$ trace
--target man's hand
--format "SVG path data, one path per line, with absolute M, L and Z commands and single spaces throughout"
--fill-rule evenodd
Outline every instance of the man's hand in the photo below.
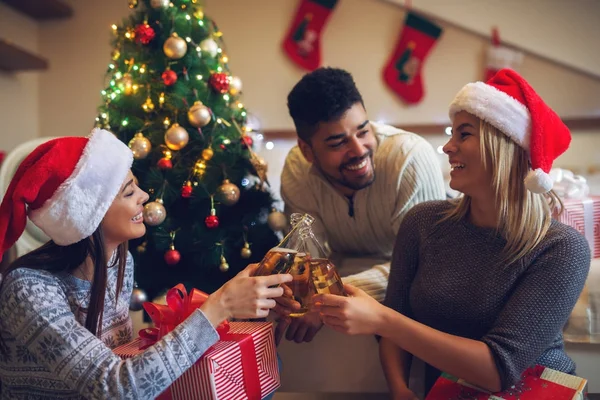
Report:
M 393 392 L 391 396 L 391 400 L 419 400 L 415 393 L 407 388 L 407 389 L 403 390 L 399 392 Z
M 290 312 L 294 310 L 299 310 L 301 307 L 300 303 L 294 300 L 293 293 L 291 289 L 285 284 L 281 284 L 280 287 L 283 288 L 283 295 L 275 299 L 276 303 L 277 303 L 273 309 L 274 312 L 278 314 L 280 318 L 285 318 L 289 317 Z
M 296 343 L 311 342 L 323 325 L 319 311 L 309 311 L 303 317 L 292 318 L 286 333 L 286 339 L 290 341 L 295 341 Z

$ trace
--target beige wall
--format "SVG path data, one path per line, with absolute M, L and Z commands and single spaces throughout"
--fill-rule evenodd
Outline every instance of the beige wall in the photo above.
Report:
M 35 43 L 39 33 L 39 50 L 50 60 L 51 70 L 37 74 L 19 74 L 14 77 L 0 76 L 0 115 L 5 133 L 0 137 L 0 148 L 8 149 L 24 138 L 40 135 L 84 135 L 91 129 L 99 101 L 105 71 L 110 59 L 110 26 L 129 14 L 126 0 L 86 1 L 69 0 L 75 10 L 74 19 L 38 24 L 0 5 L 0 23 L 0 35 L 11 26 L 20 40 Z M 322 53 L 325 64 L 344 67 L 352 72 L 363 94 L 372 119 L 398 124 L 447 123 L 446 106 L 463 83 L 481 78 L 485 41 L 455 28 L 447 28 L 425 65 L 424 73 L 427 95 L 417 106 L 406 106 L 382 84 L 381 71 L 397 39 L 404 15 L 400 8 L 381 0 L 345 0 L 339 2 L 324 36 Z M 233 72 L 244 80 L 244 102 L 260 122 L 263 129 L 290 129 L 293 125 L 287 114 L 285 101 L 288 91 L 304 72 L 293 65 L 282 53 L 280 45 L 297 3 L 293 1 L 261 0 L 206 0 L 206 13 L 214 18 L 223 32 Z M 600 115 L 600 82 L 547 63 L 533 57 L 526 57 L 521 71 L 560 114 L 565 117 Z M 564 157 L 566 165 L 600 163 L 595 148 L 600 146 L 600 135 L 576 132 L 573 147 Z M 443 137 L 431 139 L 436 145 Z M 585 42 L 572 45 L 586 47 Z M 10 132 L 18 132 L 19 137 L 14 137 Z
M 39 111 L 38 100 L 40 74 L 36 72 L 19 73 L 15 74 L 0 71 L 0 151 L 9 151 L 23 141 L 39 136 Z M 0 2 L 0 38 L 12 41 L 20 47 L 33 52 L 38 52 L 38 25 L 30 19 L 16 12 L 11 8 Z

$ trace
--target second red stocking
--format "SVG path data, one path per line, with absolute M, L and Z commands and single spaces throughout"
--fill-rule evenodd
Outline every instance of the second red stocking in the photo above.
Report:
M 431 21 L 411 12 L 408 12 L 402 32 L 395 49 L 383 72 L 384 79 L 389 88 L 392 90 L 407 103 L 416 103 L 420 101 L 424 94 L 422 78 L 422 67 L 426 58 L 442 32 L 442 28 Z
M 284 50 L 287 54 L 296 64 L 305 69 L 311 71 L 319 67 L 321 63 L 320 37 L 327 21 L 338 0 L 301 0 L 293 21 L 283 43 Z

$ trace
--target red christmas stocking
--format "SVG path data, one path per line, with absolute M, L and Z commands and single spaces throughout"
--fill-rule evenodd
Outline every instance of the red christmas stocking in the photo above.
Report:
M 501 45 L 499 34 L 495 27 L 492 32 L 491 44 L 487 50 L 486 64 L 484 74 L 484 82 L 486 82 L 490 79 L 500 70 L 504 68 L 510 68 L 516 70 L 521 65 L 523 57 L 523 53 L 506 47 Z
M 284 40 L 283 45 L 284 51 L 287 53 L 291 60 L 301 67 L 311 71 L 319 67 L 321 63 L 320 44 L 320 35 L 330 15 L 338 0 L 301 0 L 292 24 Z
M 408 103 L 416 103 L 420 101 L 424 94 L 424 90 L 421 76 L 422 66 L 427 56 L 442 32 L 442 28 L 429 20 L 408 11 L 405 23 L 393 54 L 386 66 L 383 72 L 384 79 L 388 86 L 404 100 Z

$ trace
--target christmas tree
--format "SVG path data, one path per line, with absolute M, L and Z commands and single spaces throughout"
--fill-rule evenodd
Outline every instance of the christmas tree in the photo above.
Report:
M 230 73 L 222 35 L 214 22 L 206 16 L 197 0 L 128 0 L 132 14 L 119 25 L 113 25 L 113 49 L 107 73 L 106 87 L 102 92 L 103 99 L 95 125 L 111 131 L 132 149 L 134 156 L 133 172 L 143 190 L 149 193 L 150 199 L 144 208 L 144 221 L 147 226 L 146 236 L 129 244 L 136 263 L 135 278 L 139 292 L 151 299 L 179 283 L 211 293 L 250 263 L 259 261 L 266 252 L 277 243 L 276 231 L 284 228 L 285 220 L 282 214 L 272 209 L 273 199 L 267 188 L 266 163 L 253 150 L 252 132 L 246 127 L 247 111 L 240 101 L 241 81 Z

